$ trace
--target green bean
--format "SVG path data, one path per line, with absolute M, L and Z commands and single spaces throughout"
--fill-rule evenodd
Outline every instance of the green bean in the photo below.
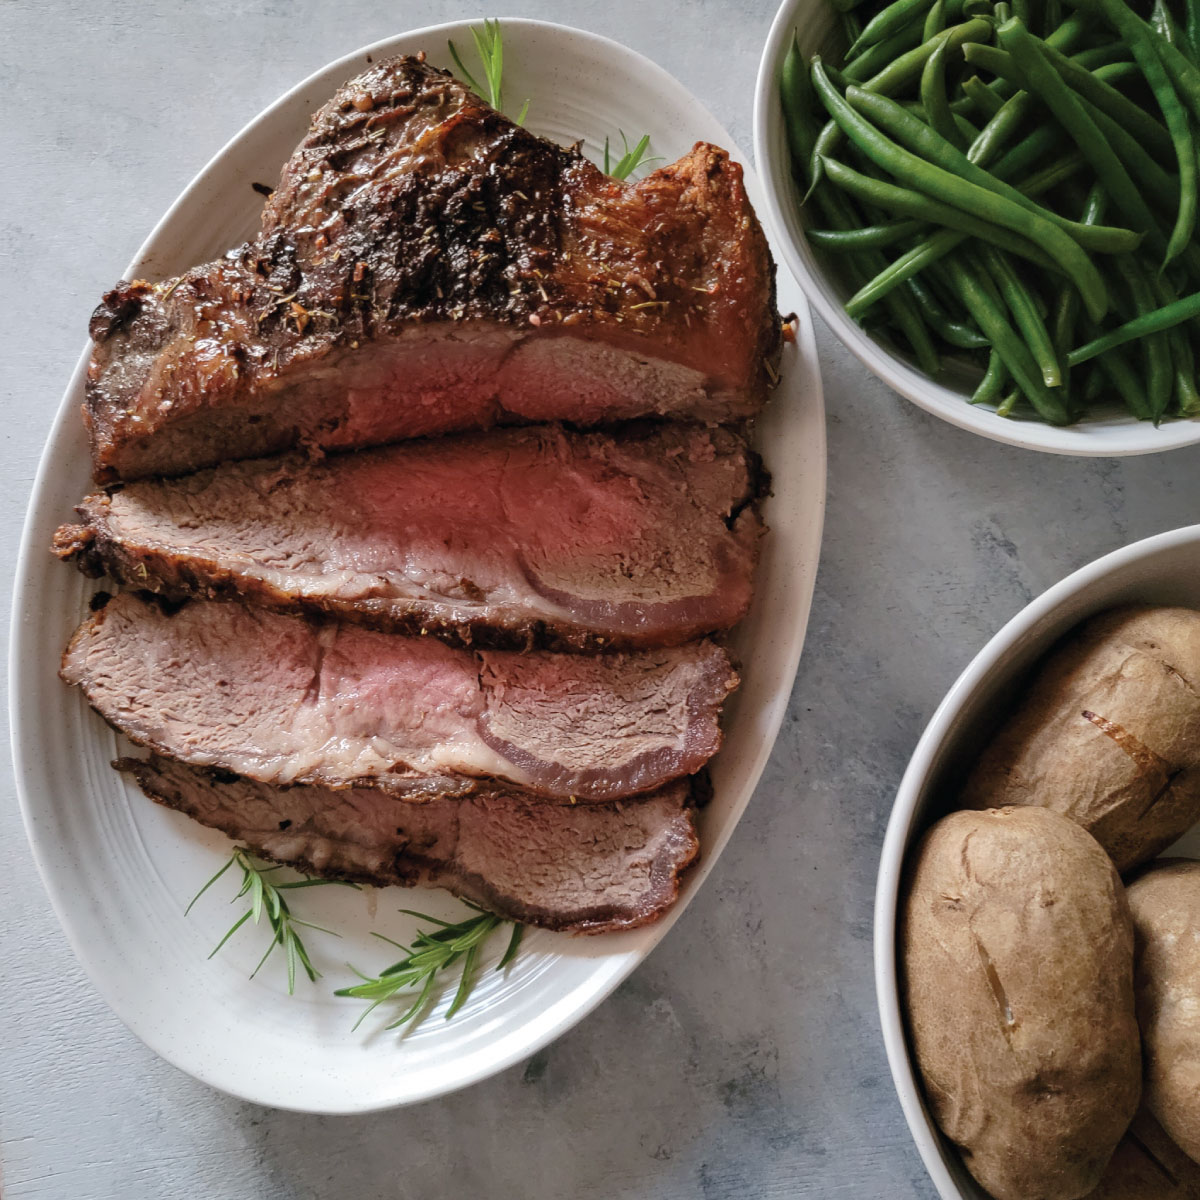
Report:
M 838 15 L 843 37 L 848 44 L 853 42 L 861 35 L 862 25 L 856 13 L 852 11 L 839 11 Z
M 1158 46 L 1171 45 L 1147 27 L 1122 0 L 1096 0 L 1104 16 L 1129 46 L 1164 116 L 1178 161 L 1180 194 L 1178 214 L 1165 255 L 1164 263 L 1178 256 L 1191 241 L 1197 218 L 1197 166 L 1195 146 L 1188 119 L 1158 51 Z
M 981 284 L 978 270 L 964 263 L 960 255 L 946 260 L 946 265 L 959 296 L 975 322 L 990 341 L 1017 385 L 1043 417 L 1054 424 L 1068 424 L 1069 416 L 1062 398 L 1046 386 L 1029 350 L 1012 329 L 990 291 Z
M 1100 368 L 1108 377 L 1132 414 L 1139 419 L 1152 419 L 1152 414 L 1147 403 L 1141 380 L 1130 366 L 1124 355 L 1118 351 L 1104 355 L 1099 361 Z
M 1073 53 L 1092 28 L 1085 16 L 1075 13 L 1045 37 L 1045 43 L 1053 49 L 1065 54 Z
M 1166 331 L 1144 335 L 1139 341 L 1145 364 L 1145 391 L 1150 414 L 1157 421 L 1166 411 L 1171 401 L 1173 384 L 1173 366 L 1169 342 Z M 1113 262 L 1128 288 L 1134 316 L 1154 309 L 1156 303 L 1153 287 L 1133 256 L 1115 256 Z
M 1062 7 L 1061 0 L 1046 0 L 1043 13 L 1042 33 L 1043 39 L 1062 24 Z
M 1145 110 L 1096 75 L 1093 70 L 1051 48 L 1046 50 L 1047 56 L 1069 86 L 1086 98 L 1097 108 L 1124 126 L 1150 150 L 1166 158 L 1173 154 L 1173 143 L 1168 129 Z
M 1009 180 L 1024 171 L 1050 150 L 1058 148 L 1060 144 L 1064 140 L 1060 130 L 1048 124 L 1036 129 L 993 164 L 991 171 L 992 175 L 1001 180 Z
M 924 193 L 895 185 L 886 181 L 871 179 L 835 160 L 826 160 L 825 167 L 831 181 L 857 199 L 899 216 L 935 222 L 964 236 L 976 237 L 1029 260 L 1044 269 L 1061 270 L 1055 261 L 1030 239 L 958 208 L 933 199 Z
M 940 367 L 940 361 L 929 332 L 918 312 L 893 296 L 887 296 L 881 301 L 891 321 L 908 342 L 920 367 L 931 375 L 936 375 Z M 848 231 L 861 227 L 863 223 L 847 198 L 842 193 L 828 189 L 820 189 L 815 196 L 815 202 L 823 220 L 830 226 Z M 876 275 L 886 268 L 886 261 L 879 249 L 868 249 L 847 259 L 851 282 L 860 264 L 865 275 Z
M 982 168 L 995 158 L 1003 144 L 1009 140 L 1013 132 L 1035 108 L 1036 103 L 1027 91 L 1019 91 L 1003 103 L 976 139 L 967 150 L 967 159 Z
M 1112 197 L 1119 212 L 1137 231 L 1146 233 L 1150 239 L 1160 238 L 1155 220 L 1140 191 L 1130 177 L 1125 167 L 1082 104 L 1078 95 L 1068 86 L 1036 39 L 1018 22 L 1007 22 L 996 31 L 1002 47 L 1010 53 L 1029 90 L 1040 97 L 1072 138 Z
M 1168 329 L 1200 314 L 1200 292 L 1195 292 L 1172 303 L 1142 314 L 1103 335 L 1071 351 L 1068 357 L 1068 364 L 1075 366 L 1120 345 L 1162 330 Z
M 873 126 L 858 115 L 830 86 L 817 62 L 812 78 L 827 109 L 865 152 L 903 183 L 910 183 L 927 194 L 935 192 L 956 208 L 1002 226 L 1027 237 L 1046 253 L 1075 281 L 1083 296 L 1086 307 L 1099 320 L 1108 309 L 1108 298 L 1103 280 L 1095 266 L 1077 243 L 1061 229 L 1025 206 L 1032 204 L 1022 196 L 1021 205 L 921 160 L 884 138 Z
M 1200 415 L 1200 391 L 1197 387 L 1194 355 L 1190 342 L 1177 328 L 1170 331 L 1172 342 L 1172 350 L 1176 376 L 1177 409 L 1180 416 L 1188 417 Z
M 1200 68 L 1184 55 L 1177 46 L 1156 37 L 1154 45 L 1172 81 L 1178 90 L 1178 94 L 1191 111 L 1194 118 L 1200 122 Z
M 806 236 L 809 241 L 825 250 L 850 253 L 869 248 L 882 248 L 915 236 L 927 227 L 924 222 L 909 220 L 883 225 L 873 225 L 851 230 L 824 230 L 812 229 L 806 230 Z
M 989 353 L 988 365 L 983 377 L 970 398 L 970 403 L 974 405 L 995 403 L 1007 377 L 1007 372 L 997 351 L 993 348 Z
M 1106 66 L 1132 61 L 1129 49 L 1122 41 L 1116 41 L 1097 47 L 1093 47 L 1070 56 L 1072 62 L 1089 71 L 1096 71 Z
M 1174 44 L 1178 44 L 1178 34 L 1169 10 L 1163 0 L 1155 0 L 1151 13 L 1150 22 L 1151 26 L 1159 36 Z
M 1188 57 L 1194 62 L 1200 46 L 1200 0 L 1185 0 L 1186 15 L 1185 34 L 1186 42 L 1190 51 Z
M 1011 0 L 1012 13 L 1014 17 L 1022 21 L 1027 26 L 1031 24 L 1031 16 L 1029 0 Z
M 844 308 L 848 316 L 857 320 L 873 305 L 888 295 L 896 288 L 912 280 L 916 275 L 953 251 L 965 239 L 952 230 L 940 230 L 922 243 L 907 252 L 859 288 L 857 292 L 845 302 Z
M 977 76 L 970 76 L 961 86 L 963 91 L 973 104 L 976 109 L 982 113 L 984 117 L 990 121 L 1001 109 L 1006 101 Z
M 855 82 L 861 82 L 875 76 L 906 51 L 921 44 L 922 29 L 919 23 L 914 22 L 885 41 L 877 44 L 858 56 L 845 59 L 841 69 L 847 78 Z
M 1082 155 L 1075 151 L 1056 162 L 1046 166 L 1017 185 L 1017 189 L 1025 195 L 1032 198 L 1051 190 L 1070 178 L 1085 166 L 1086 162 Z
M 1020 398 L 1020 389 L 1014 388 L 1007 393 L 1000 401 L 995 408 L 995 413 L 998 417 L 1007 418 L 1011 416 L 1012 412 Z
M 1081 93 L 1077 96 L 1080 106 L 1095 124 L 1103 137 L 1123 164 L 1140 177 L 1148 193 L 1161 207 L 1173 207 L 1178 193 L 1178 183 L 1149 154 L 1138 139 L 1109 114 L 1101 110 Z M 1007 73 L 1010 78 L 1024 86 L 1028 81 L 1010 55 L 992 47 L 972 45 L 965 48 L 971 61 L 995 71 Z M 1151 234 L 1152 240 L 1161 239 L 1156 227 Z M 1165 130 L 1158 126 L 1161 133 L 1165 134 Z
M 786 134 L 794 168 L 803 173 L 810 158 L 815 140 L 811 129 L 815 124 L 810 115 L 815 98 L 811 88 L 806 67 L 798 43 L 798 36 L 795 31 L 781 70 L 780 95 Z
M 1056 356 L 1048 329 L 1031 296 L 1005 256 L 991 247 L 984 247 L 978 252 L 983 264 L 994 280 L 1031 353 L 1041 372 L 1046 387 L 1056 388 L 1062 385 L 1062 371 Z
M 1095 78 L 1103 82 L 1111 84 L 1113 80 L 1120 80 L 1140 74 L 1138 67 L 1132 60 L 1125 60 L 1096 67 L 1092 72 Z
M 921 42 L 929 41 L 946 27 L 946 7 L 945 0 L 936 0 L 926 16 L 923 24 Z
M 969 161 L 967 157 L 890 99 L 852 87 L 847 90 L 844 102 L 862 116 L 869 116 L 872 122 L 901 143 L 906 151 L 915 152 L 934 170 L 1019 205 L 1031 214 L 1068 232 L 1079 246 L 1103 252 L 1120 252 L 1134 249 L 1142 239 L 1135 232 L 1119 228 L 1083 226 L 1034 203 L 1015 188 Z
M 964 349 L 979 349 L 988 347 L 987 339 L 969 325 L 953 319 L 937 300 L 928 286 L 918 275 L 906 280 L 905 288 L 915 299 L 927 324 L 940 335 L 943 340 L 952 345 Z
M 948 42 L 942 41 L 926 61 L 921 77 L 919 91 L 921 105 L 932 128 L 950 143 L 960 147 L 966 146 L 950 110 L 945 81 L 945 67 Z
M 848 48 L 846 54 L 848 58 L 877 43 L 886 39 L 923 14 L 931 5 L 934 0 L 895 0 L 868 22 L 856 42 Z

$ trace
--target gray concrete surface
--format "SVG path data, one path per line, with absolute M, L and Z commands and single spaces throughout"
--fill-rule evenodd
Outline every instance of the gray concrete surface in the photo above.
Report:
M 918 734 L 950 682 L 994 630 L 1033 596 L 1082 563 L 1132 540 L 1195 520 L 1200 512 L 1200 449 L 1123 462 L 1064 460 L 1003 448 L 941 424 L 889 393 L 819 328 L 829 418 L 830 484 L 826 540 L 809 636 L 788 719 L 754 803 L 708 885 L 661 948 L 598 1012 L 534 1059 L 466 1092 L 410 1110 L 358 1119 L 321 1119 L 263 1110 L 215 1094 L 157 1059 L 125 1030 L 89 987 L 51 914 L 20 828 L 9 765 L 0 776 L 0 1128 L 4 1193 L 10 1200 L 321 1199 L 592 1198 L 932 1197 L 891 1088 L 876 1022 L 869 950 L 876 859 L 894 790 Z M 474 4 L 222 0 L 175 5 L 162 0 L 112 0 L 102 5 L 0 0 L 0 174 L 3 298 L 0 442 L 9 499 L 0 522 L 0 556 L 10 577 L 29 488 L 49 423 L 78 353 L 93 304 L 190 176 L 249 116 L 323 62 L 387 34 L 439 20 L 483 15 Z M 774 7 L 769 0 L 613 0 L 605 5 L 526 0 L 519 14 L 556 18 L 618 38 L 656 59 L 702 96 L 743 145 L 750 145 L 752 82 Z

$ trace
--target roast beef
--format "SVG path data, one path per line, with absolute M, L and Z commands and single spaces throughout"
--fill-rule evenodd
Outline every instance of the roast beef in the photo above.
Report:
M 596 655 L 457 650 L 435 639 L 384 634 L 351 625 L 323 624 L 232 603 L 194 601 L 173 612 L 151 599 L 123 592 L 82 623 L 64 654 L 62 673 L 110 723 L 138 743 L 196 765 L 215 767 L 273 784 L 374 785 L 413 799 L 466 791 L 476 781 L 503 782 L 561 800 L 600 801 L 647 792 L 703 766 L 720 745 L 720 705 L 738 681 L 723 650 L 707 641 L 674 648 Z
M 639 801 L 552 808 L 519 793 L 484 793 L 462 800 L 436 800 L 424 805 L 401 804 L 381 790 L 270 786 L 153 756 L 147 761 L 125 759 L 116 765 L 133 773 L 149 796 L 233 837 L 257 854 L 320 875 L 382 885 L 439 885 L 511 919 L 558 930 L 603 932 L 639 926 L 658 918 L 676 899 L 681 874 L 696 857 L 698 848 L 687 782 L 677 782 Z
M 504 422 L 562 420 L 588 425 L 653 413 L 719 421 L 753 415 L 764 399 L 780 340 L 770 253 L 744 191 L 740 168 L 720 149 L 705 144 L 634 185 L 608 178 L 580 155 L 520 129 L 446 74 L 410 56 L 381 63 L 347 84 L 318 112 L 264 211 L 261 235 L 224 257 L 164 283 L 124 282 L 104 297 L 90 324 L 94 345 L 85 405 L 98 481 L 181 473 L 229 459 L 266 456 L 292 447 L 349 448 Z
M 238 596 L 273 608 L 323 611 L 391 631 L 432 632 L 452 641 L 492 646 L 582 649 L 676 644 L 734 625 L 748 607 L 761 522 L 747 503 L 757 479 L 743 441 L 728 431 L 670 425 L 642 435 L 570 434 L 552 426 L 437 439 L 331 458 L 317 465 L 296 457 L 230 464 L 178 480 L 136 482 L 89 497 L 77 508 L 83 524 L 59 529 L 55 548 L 88 571 L 171 596 Z

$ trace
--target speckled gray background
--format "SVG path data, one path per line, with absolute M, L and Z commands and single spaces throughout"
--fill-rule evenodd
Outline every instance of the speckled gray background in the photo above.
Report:
M 876 858 L 895 787 L 920 730 L 954 676 L 997 628 L 1032 597 L 1075 567 L 1130 541 L 1199 519 L 1200 448 L 1140 460 L 1072 461 L 1008 449 L 942 425 L 891 394 L 818 328 L 829 414 L 830 487 L 825 546 L 810 630 L 787 721 L 756 799 L 706 888 L 655 955 L 594 1015 L 534 1059 L 464 1093 L 413 1109 L 364 1118 L 320 1119 L 259 1109 L 215 1094 L 157 1059 L 126 1031 L 92 991 L 59 932 L 25 846 L 7 764 L 0 779 L 0 1122 L 7 1200 L 377 1198 L 843 1197 L 900 1200 L 934 1195 L 900 1118 L 877 1030 L 869 954 Z M 108 0 L 102 5 L 0 0 L 0 261 L 3 267 L 0 437 L 10 500 L 0 523 L 0 552 L 9 575 L 36 461 L 96 300 L 187 180 L 248 117 L 324 62 L 394 31 L 482 13 L 468 3 Z M 603 4 L 524 0 L 519 14 L 572 22 L 622 40 L 657 60 L 705 99 L 743 146 L 750 146 L 752 83 L 773 10 L 772 0 L 616 0 Z

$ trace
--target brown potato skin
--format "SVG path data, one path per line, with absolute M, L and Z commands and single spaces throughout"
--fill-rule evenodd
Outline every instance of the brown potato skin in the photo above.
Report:
M 1135 980 L 1138 1018 L 1142 1033 L 1145 1059 L 1145 1103 L 1171 1137 L 1193 1160 L 1200 1160 L 1200 861 L 1166 860 L 1150 868 L 1129 886 L 1128 897 L 1134 923 L 1136 943 Z
M 1088 1195 L 1087 1200 L 1200 1200 L 1200 1167 L 1173 1142 L 1143 1105 L 1114 1154 L 1097 1189 Z
M 1151 859 L 1200 819 L 1200 612 L 1185 608 L 1145 607 L 1113 610 L 1085 623 L 1050 655 L 1018 708 L 985 751 L 968 780 L 961 803 L 964 807 L 981 809 L 1011 805 L 1036 805 L 1064 813 L 1093 834 L 1123 873 Z
M 1042 807 L 953 812 L 927 832 L 915 855 L 900 933 L 903 986 L 912 1043 L 932 1113 L 947 1136 L 960 1146 L 968 1170 L 998 1200 L 1079 1200 L 1094 1189 L 1137 1108 L 1141 1085 L 1140 1045 L 1134 1010 L 1132 925 L 1121 882 L 1109 858 L 1095 840 L 1071 820 Z

